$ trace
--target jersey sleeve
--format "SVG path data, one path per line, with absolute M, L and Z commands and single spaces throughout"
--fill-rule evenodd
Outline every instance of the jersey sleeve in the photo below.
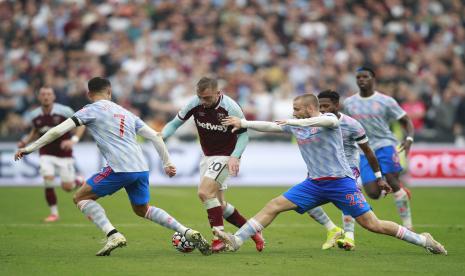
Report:
M 239 105 L 235 102 L 231 100 L 230 100 L 227 107 L 228 115 L 244 119 L 245 117 L 242 110 Z M 247 130 L 247 128 L 242 128 L 234 133 L 239 134 L 246 132 Z
M 96 111 L 93 105 L 87 105 L 75 113 L 74 114 L 71 118 L 76 118 L 79 122 L 80 123 L 75 125 L 87 125 L 95 121 L 96 118 L 95 113 L 96 115 Z M 73 119 L 73 121 L 77 122 Z
M 368 142 L 368 138 L 366 135 L 366 133 L 363 127 L 358 121 L 354 120 L 353 129 L 353 137 L 357 144 L 363 144 Z
M 395 99 L 394 99 L 390 97 L 386 97 L 387 111 L 387 119 L 390 121 L 394 120 L 398 120 L 405 115 L 406 115 L 406 113 L 400 106 Z
M 292 129 L 293 127 L 289 125 L 281 125 L 282 130 L 283 132 L 293 134 Z
M 192 100 L 178 112 L 177 116 L 180 120 L 185 121 L 187 120 L 192 116 L 194 108 L 197 107 L 200 103 L 200 101 L 198 97 L 196 95 L 195 97 L 191 99 Z
M 144 121 L 137 116 L 133 115 L 135 118 L 135 127 L 136 133 L 144 126 L 146 125 Z

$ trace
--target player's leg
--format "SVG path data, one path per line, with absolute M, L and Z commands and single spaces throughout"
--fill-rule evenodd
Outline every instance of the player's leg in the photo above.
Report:
M 130 200 L 134 212 L 139 216 L 147 219 L 167 228 L 183 234 L 188 240 L 192 241 L 202 254 L 207 255 L 211 254 L 210 246 L 198 231 L 189 228 L 180 223 L 172 216 L 162 209 L 154 206 L 150 206 L 148 203 L 150 199 L 149 182 L 149 176 L 148 172 L 140 172 L 136 173 L 131 173 L 135 179 L 130 185 L 125 186 L 126 191 Z
M 217 196 L 220 201 L 222 205 L 223 211 L 223 218 L 230 223 L 236 227 L 241 228 L 247 221 L 247 219 L 241 215 L 237 209 L 230 203 L 225 200 L 224 192 L 226 188 L 222 183 L 218 183 L 220 184 L 220 189 Z M 258 232 L 253 236 L 251 238 L 255 243 L 257 251 L 261 252 L 264 248 L 265 244 L 265 241 L 263 237 L 262 232 Z
M 254 217 L 250 219 L 233 235 L 220 231 L 216 231 L 219 236 L 230 246 L 230 250 L 235 251 L 239 249 L 240 247 L 247 239 L 266 228 L 281 212 L 292 210 L 302 214 L 310 209 L 318 206 L 324 203 L 320 198 L 318 194 L 319 187 L 315 186 L 308 178 L 305 181 L 292 187 L 282 195 L 275 198 L 268 202 L 262 210 L 257 213 Z
M 220 176 L 224 175 L 224 171 L 227 171 L 227 158 L 224 156 L 213 156 L 209 157 L 203 157 L 200 166 L 200 171 L 201 181 L 198 190 L 198 195 L 204 206 L 214 236 L 212 243 L 212 251 L 217 252 L 221 251 L 225 248 L 225 244 L 219 240 L 219 238 L 214 234 L 216 229 L 222 231 L 224 230 L 223 213 L 223 209 L 218 194 L 220 187 L 217 181 Z
M 344 237 L 336 241 L 339 248 L 344 249 L 348 251 L 354 250 L 355 248 L 355 238 L 354 234 L 355 226 L 355 220 L 352 216 L 348 215 L 345 215 L 343 212 L 342 216 L 342 220 L 344 232 Z M 355 178 L 357 189 L 361 190 L 362 186 L 361 178 L 359 169 L 356 167 L 352 167 L 352 170 Z
M 378 186 L 376 182 L 376 177 L 371 167 L 368 162 L 367 157 L 366 159 L 365 155 L 360 155 L 360 176 L 363 188 L 367 196 L 372 199 L 379 199 L 382 195 L 382 191 Z
M 43 222 L 54 222 L 59 219 L 59 215 L 57 203 L 57 198 L 54 186 L 55 172 L 55 167 L 53 163 L 52 156 L 44 155 L 40 155 L 40 173 L 44 180 L 44 185 L 45 191 L 44 189 L 45 197 L 46 201 L 50 209 L 50 215 L 45 218 Z
M 263 209 L 258 212 L 255 216 L 247 221 L 234 235 L 221 231 L 215 229 L 215 234 L 217 235 L 224 241 L 229 245 L 229 250 L 234 251 L 238 250 L 246 240 L 250 238 L 265 228 L 282 212 L 290 210 L 296 209 L 298 206 L 283 196 L 282 195 L 273 199 L 267 203 Z
M 326 228 L 327 232 L 327 237 L 325 242 L 322 246 L 323 251 L 324 250 L 329 249 L 335 246 L 336 242 L 339 238 L 343 237 L 343 230 L 335 225 L 329 217 L 325 212 L 322 207 L 319 206 L 310 210 L 307 212 L 310 216 L 312 218 L 320 224 L 324 226 Z
M 373 211 L 369 211 L 357 217 L 356 216 L 356 221 L 364 228 L 375 233 L 383 234 L 395 237 L 418 246 L 424 247 L 430 252 L 434 254 L 442 254 L 447 255 L 447 251 L 439 242 L 435 241 L 431 235 L 427 233 L 418 234 L 408 229 L 393 222 L 389 221 L 379 220 L 376 216 Z
M 126 240 L 124 236 L 116 230 L 106 215 L 105 211 L 101 205 L 95 201 L 99 198 L 114 193 L 122 187 L 121 179 L 114 173 L 110 167 L 106 167 L 101 172 L 96 174 L 87 180 L 83 185 L 74 195 L 73 200 L 82 213 L 98 227 L 107 237 L 107 242 L 101 250 L 97 252 L 96 256 L 107 256 L 116 248 L 121 247 L 126 245 Z
M 401 186 L 399 179 L 399 173 L 402 169 L 399 161 L 399 157 L 394 147 L 385 147 L 380 149 L 376 152 L 378 160 L 379 160 L 382 172 L 386 178 L 386 180 L 393 190 L 393 195 L 397 209 L 402 221 L 402 225 L 412 230 L 412 220 L 410 204 L 408 195 L 406 191 Z
M 58 170 L 60 176 L 62 189 L 68 192 L 72 191 L 76 186 L 76 177 L 74 165 L 74 159 L 72 158 L 55 158 L 57 159 L 57 163 L 55 164 L 58 169 Z

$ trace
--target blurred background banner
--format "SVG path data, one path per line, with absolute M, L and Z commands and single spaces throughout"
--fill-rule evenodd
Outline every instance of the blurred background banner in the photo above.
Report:
M 252 142 L 247 148 L 241 161 L 241 167 L 239 176 L 230 178 L 228 183 L 233 186 L 290 186 L 300 182 L 306 177 L 306 169 L 296 145 L 286 142 Z M 413 186 L 465 186 L 465 149 L 446 145 L 424 145 L 417 145 L 412 149 L 409 161 L 409 175 L 406 179 L 407 183 Z M 169 149 L 172 156 L 172 160 L 177 167 L 178 173 L 174 178 L 169 178 L 164 175 L 161 163 L 153 147 L 149 144 L 143 144 L 143 151 L 148 161 L 150 168 L 150 181 L 152 185 L 175 186 L 192 186 L 199 182 L 199 163 L 202 156 L 200 146 L 196 143 L 169 143 Z M 0 143 L 0 186 L 42 186 L 42 180 L 39 174 L 39 159 L 37 154 L 31 154 L 22 162 L 14 162 L 13 155 L 16 149 L 16 143 Z M 98 172 L 105 164 L 94 143 L 82 143 L 75 146 L 76 167 L 79 174 L 87 178 Z

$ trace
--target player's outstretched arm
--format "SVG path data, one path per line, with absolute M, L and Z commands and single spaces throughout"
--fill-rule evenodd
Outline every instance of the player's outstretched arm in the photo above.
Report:
M 392 192 L 392 188 L 390 186 L 387 182 L 383 180 L 381 170 L 377 159 L 373 151 L 369 145 L 368 141 L 367 141 L 363 143 L 358 143 L 358 145 L 365 155 L 367 159 L 370 166 L 375 174 L 378 187 L 386 192 L 386 194 Z
M 54 127 L 48 131 L 46 133 L 33 143 L 26 147 L 18 150 L 15 155 L 15 160 L 19 160 L 25 155 L 37 150 L 48 144 L 52 142 L 66 133 L 76 127 L 75 122 L 70 118 L 60 124 Z
M 147 139 L 151 140 L 151 141 L 155 148 L 162 161 L 164 169 L 166 174 L 171 177 L 176 174 L 176 170 L 175 166 L 171 163 L 169 154 L 165 144 L 162 138 L 160 133 L 158 133 L 147 125 L 143 125 L 138 131 L 137 133 Z
M 161 135 L 162 133 L 162 138 L 165 140 L 175 133 L 175 132 L 185 121 L 182 120 L 177 117 L 179 116 L 176 116 L 176 117 L 166 124 L 162 130 Z
M 77 126 L 75 133 L 72 137 L 71 139 L 66 140 L 62 141 L 61 146 L 60 144 L 61 149 L 66 150 L 71 150 L 73 146 L 79 142 L 83 135 L 85 131 L 86 127 L 83 125 L 78 127 Z
M 282 125 L 301 126 L 306 127 L 304 126 L 319 127 L 325 127 L 330 128 L 337 127 L 339 124 L 339 120 L 334 116 L 317 116 L 319 117 L 314 117 L 302 119 L 295 119 L 281 120 L 277 121 L 277 124 Z
M 256 130 L 262 132 L 283 132 L 283 131 L 282 127 L 277 124 L 273 122 L 261 121 L 248 121 L 245 119 L 241 119 L 237 117 L 231 116 L 229 116 L 222 120 L 222 124 L 226 126 L 231 126 L 233 127 L 232 131 L 234 132 L 240 129 L 241 128 L 248 128 Z

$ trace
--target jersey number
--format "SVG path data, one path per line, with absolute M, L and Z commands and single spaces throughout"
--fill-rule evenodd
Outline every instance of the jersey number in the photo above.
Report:
M 125 117 L 125 115 L 121 114 L 114 114 L 114 118 L 118 118 L 120 120 L 119 129 L 119 136 L 122 137 L 124 136 Z
M 213 170 L 217 172 L 221 169 L 222 165 L 221 163 L 217 162 L 213 162 L 209 167 L 208 169 L 211 170 Z

